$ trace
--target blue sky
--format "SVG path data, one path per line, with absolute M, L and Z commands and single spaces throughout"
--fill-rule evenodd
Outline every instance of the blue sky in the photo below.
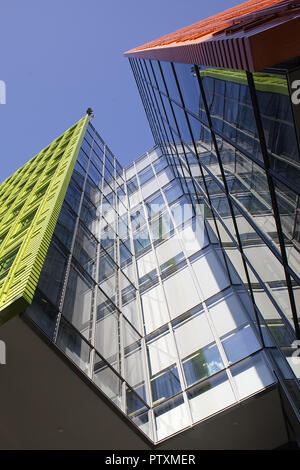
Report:
M 124 167 L 153 145 L 153 140 L 128 61 L 123 55 L 125 51 L 238 4 L 242 0 L 217 0 L 213 1 L 189 0 L 152 0 L 148 2 L 140 0 L 1 0 L 0 10 L 1 22 L 0 40 L 1 46 L 0 79 L 6 82 L 6 104 L 0 104 L 1 137 L 0 142 L 1 164 L 0 182 L 2 181 L 82 117 L 90 105 L 95 111 L 94 125 Z

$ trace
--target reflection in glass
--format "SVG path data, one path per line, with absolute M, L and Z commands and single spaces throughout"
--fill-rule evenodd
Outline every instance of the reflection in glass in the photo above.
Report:
M 89 334 L 89 324 L 92 313 L 92 298 L 93 286 L 90 280 L 83 274 L 78 271 L 72 266 L 70 271 L 69 278 L 64 301 L 63 312 L 66 318 L 83 334 L 88 338 Z
M 214 344 L 199 350 L 183 360 L 183 366 L 187 384 L 187 386 L 193 385 L 195 383 L 214 374 L 220 370 L 224 368 L 224 366 L 219 352 L 217 346 Z
M 93 380 L 100 390 L 104 392 L 106 396 L 112 400 L 117 406 L 121 407 L 121 389 L 122 383 L 120 379 L 110 367 L 102 360 L 100 356 L 96 354 L 95 359 L 93 375 Z
M 90 359 L 90 355 L 91 349 L 87 342 L 83 339 L 74 327 L 64 320 L 62 316 L 60 323 L 56 344 L 75 364 L 86 373 L 88 372 L 88 368 Z

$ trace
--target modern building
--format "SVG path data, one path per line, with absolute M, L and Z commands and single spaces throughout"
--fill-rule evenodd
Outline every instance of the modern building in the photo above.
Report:
M 298 447 L 300 441 L 299 336 L 300 281 L 299 233 L 299 136 L 298 85 L 300 44 L 297 35 L 300 7 L 297 1 L 251 1 L 127 53 L 154 137 L 155 146 L 124 169 L 92 125 L 90 113 L 0 185 L 0 321 L 0 338 L 7 346 L 7 364 L 0 367 L 0 448 L 192 449 L 268 449 Z

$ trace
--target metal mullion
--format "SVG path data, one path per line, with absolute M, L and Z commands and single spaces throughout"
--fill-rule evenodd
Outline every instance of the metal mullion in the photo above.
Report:
M 182 178 L 185 182 L 186 187 L 188 186 L 187 185 L 184 173 L 178 151 L 173 134 L 172 130 L 169 123 L 168 118 L 167 119 L 167 125 L 168 123 L 170 133 L 173 140 L 173 144 L 175 147 L 175 156 L 177 157 L 182 172 L 182 176 L 180 175 L 176 162 L 174 164 L 173 156 L 174 158 L 173 150 L 169 141 L 168 139 L 169 147 L 168 151 L 169 155 L 171 152 L 171 159 L 172 157 L 171 163 L 172 161 L 171 166 L 176 169 L 176 174 L 174 170 L 174 172 L 175 176 L 177 173 L 177 178 L 181 187 L 183 193 L 185 194 L 185 191 L 182 182 Z M 164 111 L 165 113 L 165 108 Z
M 97 291 L 98 271 L 99 241 L 99 237 L 93 237 L 96 241 L 97 245 L 96 254 L 96 267 L 95 278 L 93 284 L 93 300 L 92 311 L 93 313 L 90 328 L 90 339 L 89 343 L 91 344 L 92 348 L 90 354 L 90 358 L 88 370 L 88 375 L 92 380 L 93 376 L 95 357 L 95 336 L 97 304 L 97 299 L 98 289 Z M 86 173 L 86 180 L 87 182 L 89 167 L 90 167 L 93 150 L 95 139 L 95 132 L 92 138 L 92 143 L 91 148 L 88 165 Z M 84 184 L 83 193 L 83 199 L 84 197 L 84 192 L 85 186 Z M 78 213 L 80 216 L 81 206 Z M 102 180 L 105 176 L 101 174 Z M 102 200 L 102 194 L 101 197 Z
M 153 115 L 153 111 L 149 103 L 149 99 L 147 95 L 145 87 L 143 82 L 142 75 L 139 70 L 140 69 L 138 59 L 136 62 L 136 66 L 138 70 L 137 76 L 139 77 L 140 83 L 140 88 L 142 91 L 142 95 L 144 98 L 144 103 L 145 109 L 148 109 L 148 119 L 151 123 L 151 119 L 149 119 L 149 116 L 151 116 L 154 127 L 159 138 L 158 141 L 161 142 L 163 141 L 160 133 L 158 124 Z
M 294 217 L 294 221 L 292 235 L 292 239 L 294 239 L 296 235 L 297 220 L 298 216 L 299 201 L 299 197 L 297 194 L 296 199 L 295 208 Z
M 169 144 L 169 139 L 168 134 L 165 127 L 163 115 L 162 117 L 155 93 L 153 93 L 154 98 L 157 106 L 157 110 L 161 118 L 163 126 L 165 132 L 165 136 Z M 163 108 L 166 117 L 166 114 L 164 106 L 159 91 L 158 92 Z M 147 72 L 149 78 L 149 72 L 146 64 L 144 60 L 144 65 Z M 169 130 L 170 132 L 170 126 L 168 120 L 166 119 Z M 155 75 L 154 73 L 155 81 L 156 79 Z M 150 85 L 152 89 L 153 87 L 151 86 L 151 82 Z M 152 68 L 152 63 L 151 66 Z M 148 86 L 149 88 L 149 85 Z M 171 135 L 172 137 L 172 134 Z
M 229 192 L 227 196 L 227 200 L 230 200 L 232 203 L 239 211 L 244 217 L 254 230 L 263 240 L 267 246 L 282 265 L 282 258 L 277 248 L 271 239 L 269 240 L 268 236 L 264 233 L 256 223 L 254 219 L 248 213 L 240 204 L 233 195 Z M 226 194 L 221 182 L 219 180 L 211 171 L 206 165 L 200 163 L 201 167 L 203 165 L 204 168 L 209 175 L 222 191 L 226 196 Z M 291 276 L 295 279 L 298 284 L 300 284 L 299 278 L 292 270 L 288 264 L 287 269 Z M 205 176 L 203 176 L 204 183 L 206 187 Z
M 71 268 L 71 265 L 74 249 L 80 218 L 80 215 L 83 202 L 86 184 L 93 146 L 94 139 L 90 147 L 89 158 L 84 181 L 82 189 L 80 201 L 74 229 L 73 237 L 68 258 L 63 286 L 61 296 L 55 328 L 53 336 L 53 342 L 56 343 L 57 339 L 58 332 L 61 319 L 64 302 Z
M 158 105 L 156 96 L 154 95 L 155 100 L 157 105 L 157 109 L 153 104 L 153 108 L 156 113 L 156 115 L 160 117 L 164 132 L 163 137 L 164 135 L 164 140 L 163 138 L 165 149 L 166 147 L 167 153 L 169 147 L 166 143 L 167 141 L 170 145 L 168 133 L 165 126 L 165 122 L 164 122 L 165 120 L 170 132 L 170 126 L 167 120 L 168 119 L 165 119 L 161 113 Z M 159 120 L 158 121 L 159 123 Z
M 243 249 L 241 250 L 239 243 L 233 238 L 226 225 L 223 221 L 222 217 L 218 215 L 218 220 L 221 224 L 223 228 L 233 241 L 240 254 L 247 282 L 247 289 L 250 295 L 253 307 L 255 317 L 259 333 L 259 337 L 262 344 L 264 347 L 264 340 L 258 315 L 256 309 L 256 305 L 251 283 L 247 264 L 245 260 L 245 257 Z M 226 253 L 226 249 L 223 244 L 220 233 L 219 228 L 215 216 L 217 213 L 213 207 L 211 209 L 218 236 L 220 243 L 221 249 L 223 253 L 223 259 Z M 226 267 L 231 283 L 231 286 L 235 286 L 234 285 L 231 280 L 231 274 L 227 262 L 226 263 Z M 245 283 L 241 280 L 243 285 Z M 234 270 L 236 268 L 233 266 Z
M 139 339 L 141 347 L 142 356 L 142 360 L 144 364 L 144 370 L 146 371 L 145 365 L 144 360 L 145 362 L 145 352 L 143 347 L 141 333 L 136 329 L 134 325 L 131 324 L 128 320 L 124 318 L 123 314 L 122 312 L 121 324 L 121 341 L 122 341 L 124 337 L 125 329 L 124 325 L 129 324 L 132 329 L 137 335 Z M 123 346 L 121 350 L 123 355 L 122 360 L 123 358 L 123 363 L 125 366 L 124 347 L 124 343 Z M 127 222 L 129 228 L 129 208 L 127 211 Z M 145 384 L 146 394 L 147 392 L 147 380 L 145 377 Z M 131 281 L 127 277 L 122 271 L 123 276 L 127 278 L 131 286 Z M 138 300 L 137 291 L 135 286 L 134 285 L 136 295 L 135 299 Z M 124 405 L 125 403 L 126 396 L 124 393 Z M 127 193 L 127 184 L 126 186 L 126 195 Z M 152 430 L 152 425 L 150 422 L 150 424 Z M 126 394 L 126 388 L 124 391 L 125 391 Z M 124 372 L 125 374 L 125 370 L 124 368 Z M 139 394 L 136 395 L 140 396 Z M 122 311 L 122 307 L 121 310 Z
M 296 67 L 292 70 L 284 70 L 283 74 L 285 77 L 289 93 L 289 97 L 291 101 L 291 99 L 293 92 L 291 88 L 292 83 L 292 77 L 293 73 L 299 71 L 299 67 L 300 66 Z M 291 105 L 293 124 L 294 129 L 297 145 L 298 160 L 300 157 L 300 137 L 299 132 L 297 129 L 298 125 L 297 127 L 295 112 L 294 106 Z M 281 72 L 282 75 L 282 71 L 281 70 L 279 73 Z
M 199 73 L 198 67 L 195 67 L 196 72 L 196 76 L 197 76 L 203 103 L 205 108 L 207 118 L 216 155 L 219 165 L 227 199 L 236 235 L 241 254 L 243 253 L 243 249 L 237 224 L 231 201 L 231 200 L 228 196 L 229 194 L 226 177 L 222 163 L 220 154 L 216 138 L 214 131 L 205 93 L 203 85 L 202 80 Z M 251 287 L 251 284 L 249 275 L 244 258 L 242 258 L 243 265 L 247 280 L 248 288 L 253 305 L 261 342 L 264 347 L 264 341 L 262 332 L 261 327 L 255 306 L 255 301 Z
M 152 241 L 152 248 L 157 266 L 158 276 L 162 290 L 167 309 L 169 316 L 169 320 L 166 324 L 170 333 L 172 337 L 174 346 L 176 351 L 177 359 L 176 363 L 177 367 L 182 390 L 182 395 L 188 412 L 189 422 L 190 427 L 193 423 L 192 413 L 191 412 L 189 402 L 186 391 L 186 382 L 184 373 L 182 369 L 182 361 L 179 352 L 178 346 L 175 338 L 175 334 L 172 325 L 172 320 L 166 295 L 164 287 L 164 283 L 162 279 L 162 275 L 158 258 L 156 250 Z M 181 241 L 179 236 L 179 232 L 174 222 L 175 222 L 167 200 L 163 190 L 160 184 L 156 171 L 154 171 L 155 177 L 166 206 L 168 213 L 173 225 L 175 233 L 179 241 L 179 243 L 184 254 L 188 264 L 188 259 L 186 255 L 185 249 Z M 159 328 L 156 329 L 159 331 Z M 149 234 L 150 236 L 150 229 Z
M 114 243 L 115 251 L 115 258 L 117 266 L 117 278 L 119 297 L 119 305 L 120 311 L 118 316 L 119 318 L 118 324 L 119 344 L 119 363 L 120 373 L 122 377 L 125 377 L 125 356 L 124 351 L 125 345 L 124 338 L 125 332 L 124 323 L 124 319 L 122 311 L 122 303 L 121 288 L 120 275 L 121 271 L 120 260 L 120 241 L 119 236 L 117 236 Z M 125 381 L 122 384 L 122 407 L 123 411 L 127 414 L 127 410 L 126 405 L 127 405 L 126 394 L 126 386 Z M 119 220 L 118 207 L 118 200 L 116 191 L 114 196 L 115 200 L 115 209 L 114 207 L 116 213 L 115 226 L 114 228 L 116 233 L 118 233 Z M 116 168 L 114 168 L 114 172 L 116 173 Z M 116 185 L 116 179 L 115 181 L 115 187 Z
M 285 186 L 290 190 L 296 194 L 298 196 L 300 195 L 300 191 L 299 187 L 294 187 L 292 182 L 287 180 L 279 174 L 275 174 L 277 173 L 272 169 L 270 167 L 269 172 L 269 174 L 276 180 Z
M 239 202 L 229 194 L 229 198 L 233 204 L 243 216 L 251 226 L 264 242 L 269 249 L 279 262 L 283 265 L 283 259 L 278 249 L 274 243 L 269 240 L 268 236 L 263 232 L 259 226 L 257 226 L 254 220 Z M 288 271 L 299 285 L 300 281 L 297 275 L 293 273 L 291 268 L 287 264 L 287 273 Z
M 162 137 L 162 141 L 161 146 L 166 148 L 167 150 L 168 146 L 166 142 L 169 142 L 168 135 L 167 131 L 165 126 L 163 117 L 162 117 L 159 109 L 156 109 L 156 108 L 153 103 L 151 93 L 150 95 L 150 91 L 149 94 L 151 98 L 152 104 L 151 108 L 155 114 L 156 121 L 161 132 Z M 162 130 L 163 128 L 163 132 Z
M 171 211 L 164 195 L 163 195 L 173 224 L 175 232 L 178 237 L 180 244 L 186 260 L 187 266 L 194 282 L 199 299 L 205 313 L 205 316 L 208 322 L 214 337 L 215 342 L 219 349 L 225 367 L 229 367 L 225 365 L 227 364 L 229 365 L 226 354 L 221 341 L 218 335 L 213 322 L 210 316 L 209 310 L 206 304 L 205 296 L 203 295 L 200 284 L 195 273 L 193 269 L 192 264 L 187 255 L 183 242 L 180 241 L 179 233 L 177 227 L 175 227 L 174 220 Z M 213 244 L 210 244 L 206 249 L 214 251 Z M 173 330 L 172 326 L 172 322 L 170 322 L 172 331 Z M 205 248 L 201 251 L 205 253 Z M 182 367 L 181 362 L 181 358 L 180 361 L 180 367 Z M 179 358 L 179 352 L 177 350 Z M 176 340 L 175 343 L 177 348 Z M 233 389 L 235 386 L 233 384 Z M 182 371 L 183 377 L 184 375 Z M 185 385 L 185 379 L 184 382 Z
M 212 212 L 217 218 L 219 222 L 222 226 L 225 231 L 232 241 L 233 245 L 238 249 L 242 257 L 245 261 L 246 265 L 246 269 L 248 270 L 248 265 L 255 276 L 258 280 L 261 287 L 267 294 L 276 309 L 287 323 L 289 326 L 290 324 L 288 320 L 283 313 L 280 306 L 278 306 L 278 305 L 274 299 L 272 294 L 269 288 L 263 281 L 256 271 L 252 264 L 248 259 L 247 255 L 243 252 L 240 252 L 239 246 L 237 241 L 234 238 L 232 234 L 227 227 L 222 218 L 218 213 L 214 207 L 212 211 Z M 252 293 L 252 286 L 250 286 L 251 290 Z
M 97 301 L 99 288 L 98 284 L 99 280 L 99 267 L 100 263 L 101 241 L 101 229 L 102 219 L 101 214 L 99 220 L 98 226 L 97 241 L 96 264 L 96 270 L 95 277 L 97 285 L 96 286 L 96 291 L 94 296 L 94 300 L 93 311 L 94 312 L 92 329 L 91 342 L 95 349 L 96 343 L 96 336 L 97 314 Z M 99 213 L 102 214 L 103 193 L 104 179 L 104 155 L 102 161 L 102 176 L 100 194 L 100 204 Z M 94 367 L 95 357 L 95 350 L 94 348 L 91 354 L 93 356 L 91 361 L 92 367 Z M 93 369 L 90 373 L 93 374 Z
M 185 152 L 184 143 L 181 137 L 180 129 L 179 129 L 177 121 L 174 110 L 172 105 L 167 86 L 163 72 L 159 61 L 158 60 L 158 65 L 161 75 L 162 79 L 167 95 L 167 99 L 169 100 L 169 104 L 176 128 L 176 132 L 179 138 L 181 147 L 183 151 L 184 152 L 180 152 L 185 154 Z M 172 128 L 170 125 L 165 108 L 163 103 L 163 105 L 164 111 L 166 115 L 167 120 L 173 140 L 173 145 L 174 145 L 177 152 L 179 155 L 179 153 L 176 142 L 173 135 Z M 185 176 L 183 172 L 183 177 L 185 180 Z
M 97 349 L 95 352 L 105 364 L 118 378 L 121 382 L 123 384 L 129 389 L 139 396 L 139 398 L 148 410 L 149 409 L 149 405 L 143 400 L 143 398 L 138 395 L 133 388 L 121 375 L 108 361 Z M 81 336 L 86 343 L 86 338 L 83 338 L 85 337 L 81 335 Z M 66 320 L 66 322 L 73 326 L 71 323 Z
M 114 267 L 116 271 L 113 275 L 115 277 L 116 287 L 116 301 L 115 303 L 118 309 L 118 345 L 117 362 L 121 377 L 122 368 L 121 355 L 121 342 L 120 319 L 120 284 L 118 279 L 119 275 L 119 266 L 117 262 L 117 254 L 116 249 L 117 237 L 113 241 L 113 246 L 114 260 L 110 255 L 104 247 L 100 247 L 100 251 L 104 252 L 107 257 L 113 262 Z M 113 229 L 116 235 L 116 220 L 117 218 L 114 201 L 114 196 L 112 188 L 109 186 L 112 191 L 113 197 L 112 205 L 109 201 L 110 206 L 114 212 L 114 218 L 113 225 L 109 224 Z M 124 406 L 125 394 L 125 387 L 123 381 L 120 388 L 122 388 L 121 397 L 122 409 L 125 410 Z M 107 157 L 106 154 L 106 150 L 107 146 L 104 143 L 103 162 L 103 174 L 105 174 L 105 166 Z M 103 179 L 103 191 L 104 189 L 104 185 L 107 184 L 105 179 Z M 106 199 L 108 201 L 106 195 Z
M 181 153 L 183 153 L 185 157 L 186 162 L 188 161 L 187 160 L 184 141 L 182 140 L 180 131 L 178 125 L 174 110 L 171 102 L 170 99 L 168 90 L 164 75 L 159 60 L 158 63 L 159 68 L 165 88 L 166 92 L 168 96 L 170 107 L 176 127 L 180 141 L 180 144 L 182 149 Z M 179 158 L 179 153 L 176 142 L 174 138 L 168 118 L 167 119 L 167 120 L 170 130 L 172 136 L 174 141 L 174 145 L 177 152 Z M 182 177 L 185 182 L 187 189 L 188 187 L 185 174 L 185 173 L 182 169 L 182 165 L 180 159 L 180 157 L 179 159 L 180 166 L 182 173 Z M 191 203 L 193 208 L 194 214 L 195 216 L 196 213 L 191 195 L 189 193 L 190 201 Z M 188 171 L 190 174 L 190 176 L 193 183 L 193 177 L 189 166 L 187 162 Z M 166 113 L 165 107 L 163 105 L 164 111 Z M 166 116 L 167 118 L 167 113 Z
M 150 89 L 145 78 L 144 72 L 142 66 L 141 69 L 144 77 L 143 82 L 144 82 L 145 90 L 147 90 L 146 86 L 146 84 L 148 88 L 148 92 L 147 92 L 150 99 L 150 104 L 152 104 L 152 108 L 155 112 L 158 125 L 158 126 L 161 131 L 161 128 L 159 120 L 157 117 L 157 113 L 160 117 L 165 134 L 161 133 L 162 137 L 163 135 L 163 141 L 165 145 L 165 139 L 164 137 L 167 137 L 167 135 L 162 117 L 160 112 L 159 107 L 157 103 L 156 97 L 154 94 L 155 101 L 157 105 L 157 110 L 155 107 L 153 101 L 152 96 L 150 92 Z
M 208 190 L 207 183 L 205 176 L 203 172 L 203 168 L 201 162 L 200 164 L 200 159 L 199 159 L 199 163 L 201 174 L 202 179 L 204 186 L 205 192 L 205 194 L 203 190 L 199 185 L 199 188 L 202 192 L 204 199 L 211 211 L 216 229 L 219 242 L 222 247 L 222 243 L 221 239 L 217 225 L 215 221 L 215 218 L 213 210 L 213 206 L 211 200 L 211 196 Z M 210 239 L 209 233 L 208 235 L 209 241 Z M 203 217 L 205 221 L 204 214 L 203 216 Z M 197 152 L 198 159 L 199 157 Z M 207 232 L 208 233 L 208 229 Z
M 166 121 L 169 128 L 170 135 L 173 140 L 173 144 L 175 148 L 180 165 L 180 166 L 182 173 L 182 177 L 185 178 L 184 173 L 182 169 L 181 161 L 180 160 L 178 150 L 175 141 L 172 128 L 170 124 L 164 103 L 161 96 L 160 90 L 158 90 L 159 95 L 161 102 L 162 107 L 164 112 Z M 180 183 L 183 193 L 185 192 L 182 184 L 181 177 L 178 170 L 177 165 L 178 164 L 173 164 L 176 169 L 177 173 Z M 157 80 L 153 69 L 152 63 L 150 62 L 151 69 L 155 79 L 156 84 L 157 84 Z M 171 149 L 171 145 L 168 139 L 169 145 Z M 187 186 L 186 180 L 184 179 L 186 186 Z M 172 156 L 173 158 L 173 153 L 171 150 Z M 168 134 L 167 137 L 168 138 Z
M 286 385 L 287 380 L 284 376 L 280 368 L 275 360 L 269 350 L 272 348 L 267 348 L 265 351 L 267 356 L 269 360 L 272 364 L 273 365 L 272 370 L 274 374 L 277 379 L 278 383 L 281 387 L 284 392 L 293 411 L 298 421 L 300 421 L 300 413 L 298 408 L 296 404 L 295 405 L 295 400 L 294 396 L 292 396 L 290 391 Z M 286 360 L 285 356 L 284 356 L 280 350 L 280 349 L 276 348 L 280 353 L 281 356 Z M 299 381 L 297 380 L 293 380 L 293 381 L 297 385 L 299 389 Z M 293 372 L 289 365 L 288 364 L 289 369 Z
M 113 263 L 116 268 L 116 273 L 112 275 L 115 276 L 116 286 L 116 300 L 115 304 L 117 308 L 116 313 L 117 311 L 118 329 L 117 331 L 118 339 L 117 366 L 118 370 L 118 374 L 121 380 L 121 388 L 120 392 L 121 396 L 120 398 L 121 406 L 122 411 L 125 413 L 126 407 L 126 387 L 124 379 L 122 375 L 122 354 L 122 329 L 120 324 L 121 320 L 120 319 L 121 315 L 119 305 L 120 298 L 118 277 L 119 267 L 115 260 L 117 261 L 116 245 L 117 241 L 115 239 L 113 243 L 115 261 L 110 255 L 101 245 L 101 239 L 100 237 L 99 252 L 99 261 L 98 266 L 100 266 L 101 258 L 101 253 L 105 252 L 105 254 Z M 104 142 L 103 157 L 103 168 L 102 191 L 102 206 L 103 208 L 104 186 L 108 184 L 108 185 L 112 191 L 113 196 L 113 200 L 111 206 L 115 214 L 117 214 L 115 210 L 115 203 L 114 199 L 115 197 L 113 189 L 106 181 L 104 177 L 105 173 L 106 153 L 106 145 Z M 117 216 L 114 214 L 114 223 L 113 229 L 115 234 Z M 101 235 L 102 216 L 102 212 L 101 210 L 100 227 L 100 233 Z M 111 223 L 108 225 L 112 226 Z M 106 195 L 105 198 L 107 200 Z
M 192 141 L 196 157 L 197 157 L 198 163 L 203 180 L 206 180 L 201 170 L 201 166 L 198 151 L 193 135 L 187 112 L 186 112 L 183 98 L 178 79 L 176 73 L 175 68 L 173 63 L 171 63 L 171 69 L 172 67 L 173 74 L 177 87 L 180 99 L 182 104 L 182 108 L 185 116 L 189 131 Z M 220 235 L 217 225 L 216 226 L 217 232 L 220 243 L 221 241 L 222 254 L 224 261 L 228 277 L 232 284 L 232 279 L 230 271 L 225 254 L 225 251 L 223 251 L 223 246 Z M 192 178 L 193 186 L 198 202 L 199 200 L 194 181 L 186 155 L 185 156 L 189 169 Z M 206 115 L 208 116 L 208 107 L 205 109 Z M 208 193 L 208 189 L 206 186 L 206 190 Z M 202 99 L 204 103 L 204 101 L 202 95 Z M 211 128 L 210 130 L 211 134 L 212 132 Z M 209 123 L 209 118 L 207 118 Z M 201 89 L 200 92 L 201 94 Z
M 299 169 L 299 163 L 296 162 L 292 160 L 287 159 L 287 158 L 280 155 L 273 153 L 275 152 L 270 151 L 269 153 L 273 156 L 276 161 L 285 162 L 283 163 L 288 163 L 290 167 L 294 168 Z M 284 122 L 282 121 L 279 123 L 281 124 Z M 277 139 L 279 139 L 279 137 L 277 134 Z M 279 120 L 276 120 L 276 122 L 279 122 Z
M 148 102 L 141 84 L 140 94 L 141 93 L 148 120 L 150 123 L 150 127 L 152 127 L 152 131 L 154 136 L 155 142 L 158 143 L 162 144 L 163 143 L 162 138 L 158 129 L 157 123 L 155 119 L 152 114 L 153 112 L 150 108 L 149 102 Z
M 218 226 L 216 222 L 215 215 L 212 203 L 210 194 L 207 188 L 207 184 L 206 179 L 203 173 L 202 163 L 199 163 L 201 173 L 203 182 L 205 187 L 206 195 L 203 190 L 199 185 L 199 190 L 203 191 L 202 192 L 202 198 L 203 196 L 205 202 L 208 206 L 210 208 L 214 223 L 217 234 L 217 237 L 220 245 L 222 249 L 224 249 L 223 245 Z M 207 235 L 211 245 L 213 243 L 209 234 L 206 224 L 207 223 L 203 214 L 204 223 Z M 225 263 L 229 278 L 231 279 L 231 277 L 230 272 L 228 268 L 227 263 Z M 212 174 L 209 170 L 209 174 L 212 175 Z
M 127 183 L 126 185 L 126 194 L 128 202 L 128 224 L 131 236 L 131 241 L 133 258 L 134 270 L 135 277 L 137 290 L 136 291 L 136 303 L 140 319 L 140 326 L 141 324 L 143 335 L 142 333 L 141 343 L 143 363 L 145 374 L 145 385 L 146 397 L 148 404 L 149 402 L 150 409 L 148 410 L 151 433 L 152 438 L 154 439 L 155 433 L 155 427 L 152 396 L 150 382 L 150 373 L 149 375 L 150 368 L 149 361 L 147 353 L 144 328 L 144 323 L 141 304 L 141 298 L 138 279 L 137 265 L 137 261 L 136 257 L 134 244 L 133 240 L 133 236 L 132 225 L 130 215 L 128 190 L 127 189 Z M 134 161 L 135 173 L 137 176 L 136 165 Z
M 152 84 L 151 80 L 150 82 L 147 82 L 160 93 L 171 101 L 175 104 L 179 106 L 180 107 L 182 107 L 180 103 L 181 102 L 179 102 L 170 96 L 164 91 L 159 88 L 158 85 L 155 74 L 154 75 L 156 83 L 156 86 Z M 152 68 L 154 74 L 153 66 Z M 169 63 L 172 64 L 172 62 Z M 152 66 L 152 63 L 151 65 Z
M 190 125 L 187 114 L 184 109 L 185 116 L 187 121 L 195 152 L 196 150 L 196 155 L 200 169 L 201 175 L 205 185 L 205 188 L 208 195 L 209 193 L 208 188 L 206 185 L 206 179 L 202 171 L 202 164 L 200 163 L 200 159 L 198 153 L 197 148 L 195 143 Z M 231 283 L 231 275 L 226 258 L 225 253 L 223 250 L 223 245 L 219 230 L 217 224 L 215 223 L 216 230 L 219 243 L 222 249 L 222 254 L 224 261 L 228 277 Z M 196 189 L 195 182 L 193 177 L 192 175 L 193 186 L 196 196 L 198 203 L 199 203 L 198 191 Z M 175 78 L 178 87 L 178 91 L 183 103 L 184 106 L 184 104 L 181 92 L 178 81 L 176 75 Z M 187 164 L 190 169 L 190 167 L 188 161 L 187 160 Z M 205 226 L 208 236 L 208 233 L 206 225 Z M 212 205 L 210 198 L 209 200 L 211 205 Z M 213 174 L 209 172 L 212 176 L 214 175 Z M 210 239 L 209 235 L 207 239 Z M 190 172 L 191 174 L 191 169 Z
M 288 330 L 293 337 L 295 333 L 288 319 L 283 312 L 280 305 L 278 304 L 273 295 L 272 291 L 269 286 L 265 283 L 255 269 L 245 253 L 243 252 L 241 255 L 246 264 L 248 270 L 254 275 L 258 282 L 259 287 L 264 291 L 278 313 L 285 326 Z M 257 307 L 255 302 L 254 309 L 257 309 L 265 325 L 268 327 L 265 319 L 260 311 Z M 223 226 L 226 230 L 228 235 L 230 236 L 230 233 L 224 224 Z M 235 245 L 237 246 L 236 242 L 232 239 Z M 252 284 L 251 286 L 251 291 L 253 294 Z M 274 336 L 271 334 L 272 338 Z M 237 287 L 239 286 L 234 286 Z M 254 298 L 254 293 L 253 296 Z
M 230 192 L 229 191 L 228 196 L 232 202 L 244 216 L 252 227 L 260 236 L 264 240 L 266 244 L 270 249 L 276 258 L 281 262 L 282 258 L 277 248 L 272 239 L 268 237 L 266 233 L 262 232 L 261 228 L 256 224 L 254 217 L 250 214 L 240 205 L 239 201 L 235 195 Z M 272 210 L 272 207 L 268 205 L 256 190 L 251 189 L 247 183 L 237 174 L 234 173 L 233 176 L 243 183 L 248 191 L 252 194 L 254 194 L 256 198 L 266 206 L 266 208 Z M 203 165 L 207 171 L 217 184 L 224 193 L 225 193 L 222 185 L 218 179 L 208 168 L 204 165 Z M 300 281 L 297 275 L 293 273 L 291 267 L 287 266 L 289 272 L 298 284 L 300 284 Z
M 297 315 L 297 311 L 293 291 L 292 285 L 289 273 L 287 269 L 288 263 L 285 247 L 279 212 L 274 185 L 273 181 L 269 173 L 270 164 L 263 126 L 261 119 L 254 81 L 252 73 L 246 71 L 247 78 L 254 114 L 259 138 L 261 150 L 263 157 L 266 170 L 266 174 L 271 198 L 275 221 L 277 229 L 282 258 L 290 301 L 296 336 L 300 340 L 300 330 Z
M 161 91 L 158 86 L 156 74 L 155 74 L 152 63 L 153 62 L 149 61 L 149 64 L 153 74 L 156 85 L 157 86 L 153 88 L 156 88 L 160 99 L 161 103 L 165 116 L 166 121 L 169 128 L 169 130 L 171 137 L 173 140 L 173 144 L 175 147 L 177 153 L 177 150 L 174 137 L 173 134 L 172 128 L 170 125 L 167 113 L 161 95 Z M 171 146 L 168 135 L 167 133 L 167 138 L 170 148 Z M 149 74 L 148 69 L 147 67 L 147 72 L 149 76 Z M 153 85 L 151 82 L 151 86 L 153 87 Z M 167 154 L 169 151 L 168 149 L 168 151 Z
M 167 153 L 166 151 L 167 161 L 169 157 L 171 162 L 171 166 L 176 169 L 177 177 L 180 182 L 181 188 L 184 194 L 184 191 L 185 193 L 182 183 L 181 178 L 183 177 L 184 179 L 184 174 L 182 171 L 182 177 L 180 174 L 177 167 L 177 164 L 175 164 L 173 158 L 174 156 L 172 146 L 173 145 L 175 148 L 175 152 L 181 167 L 181 163 L 179 157 L 177 146 L 176 146 L 172 128 L 171 128 L 164 104 L 159 93 L 159 95 L 165 116 L 165 119 L 168 126 L 171 137 L 173 140 L 172 145 L 170 143 L 168 133 L 166 133 L 168 144 Z
M 132 62 L 130 62 L 135 79 L 140 95 L 145 112 L 147 118 L 154 138 L 154 140 L 157 144 L 159 141 L 159 139 L 149 113 L 149 112 L 145 99 L 142 88 L 140 82 L 141 80 L 136 69 L 136 64 Z M 130 61 L 135 59 L 129 59 Z
M 161 278 L 158 260 L 157 254 L 154 246 L 148 218 L 147 210 L 146 210 L 143 198 L 142 199 L 142 204 L 144 211 L 146 222 L 147 227 L 152 251 L 156 262 L 156 269 L 157 267 L 159 285 L 161 286 L 164 300 L 168 313 L 169 317 L 169 321 L 167 322 L 168 326 L 168 330 L 172 339 L 173 345 L 175 349 L 177 355 L 176 364 L 178 371 L 183 397 L 185 402 L 187 406 L 188 414 L 189 412 L 189 407 L 187 403 L 187 397 L 185 393 L 185 382 L 183 374 L 181 368 L 181 363 L 176 342 L 171 322 L 171 317 L 162 279 Z M 141 188 L 138 176 L 137 174 L 140 194 L 142 196 Z M 157 180 L 161 194 L 161 186 Z M 192 418 L 190 414 L 190 424 L 192 424 Z M 156 429 L 154 435 L 157 441 Z M 157 179 L 156 171 L 155 173 L 155 178 Z M 153 406 L 153 401 L 151 400 L 152 408 Z
M 214 129 L 215 135 L 219 137 L 223 140 L 231 147 L 236 150 L 252 162 L 253 162 L 265 171 L 265 167 L 263 162 L 252 155 L 245 149 L 242 148 L 235 142 L 230 141 L 220 130 Z M 291 181 L 286 180 L 280 175 L 270 168 L 269 169 L 269 173 L 279 181 L 284 184 L 290 189 L 296 193 L 300 194 L 299 188 L 294 187 Z M 195 117 L 196 119 L 204 125 L 204 127 L 208 128 L 208 126 L 196 116 L 189 111 L 188 113 Z M 278 157 L 274 155 L 276 158 Z
M 241 147 L 235 141 L 234 143 L 226 136 L 220 131 L 213 128 L 213 131 L 216 136 L 225 141 L 228 145 L 236 150 L 252 162 L 256 163 L 259 167 L 265 170 L 264 163 L 260 160 L 253 156 L 245 149 Z

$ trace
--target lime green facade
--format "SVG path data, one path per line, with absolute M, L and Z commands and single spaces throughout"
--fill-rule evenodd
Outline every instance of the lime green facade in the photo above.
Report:
M 80 121 L 49 145 L 0 185 L 0 325 L 12 317 L 22 312 L 32 301 L 39 277 L 57 221 L 90 116 L 85 116 Z

